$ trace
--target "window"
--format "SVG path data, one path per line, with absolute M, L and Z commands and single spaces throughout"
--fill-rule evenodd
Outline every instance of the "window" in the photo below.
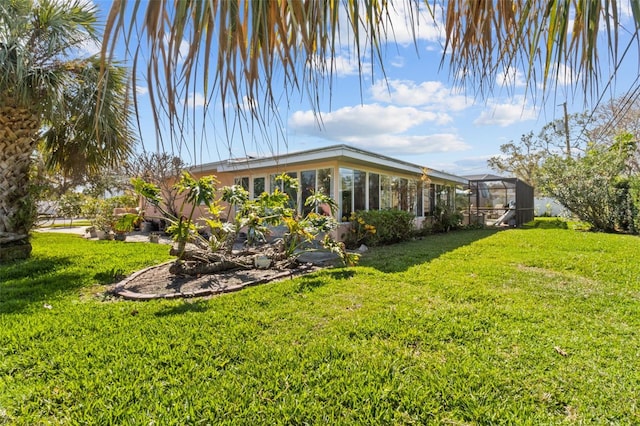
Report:
M 417 184 L 417 197 L 416 216 L 420 217 L 425 215 L 424 214 L 424 197 L 423 185 L 422 181 L 418 181 Z
M 253 179 L 253 195 L 254 199 L 258 198 L 264 191 L 265 193 L 265 177 L 257 177 Z
M 378 210 L 380 207 L 380 175 L 375 173 L 369 173 L 369 210 Z
M 340 218 L 348 220 L 353 211 L 362 210 L 366 210 L 366 203 L 367 173 L 364 171 L 342 168 L 339 170 L 340 176 Z
M 322 192 L 326 195 L 331 196 L 329 197 L 336 198 L 333 192 L 332 179 L 332 168 L 327 168 L 325 169 L 319 169 L 317 172 L 317 190 Z
M 304 217 L 309 213 L 314 210 L 314 206 L 305 206 L 305 203 L 308 197 L 312 195 L 316 190 L 316 170 L 312 170 L 308 171 L 301 171 L 301 180 L 300 185 L 302 193 L 301 200 L 302 207 L 301 210 Z
M 381 175 L 380 180 L 380 209 L 388 209 L 392 208 L 391 181 L 390 176 L 386 175 Z
M 407 192 L 408 196 L 408 211 L 409 211 L 416 215 L 417 209 L 417 182 L 413 179 L 408 179 L 408 188 Z
M 436 185 L 432 183 L 432 184 L 429 185 L 428 194 L 428 211 L 429 215 L 433 215 L 435 211 L 436 201 Z
M 408 179 L 393 176 L 391 180 L 392 184 L 392 208 L 400 210 L 408 211 Z
M 294 187 L 293 189 L 290 184 L 281 180 L 277 180 L 278 174 L 271 174 L 270 177 L 270 192 L 274 192 L 277 187 L 281 192 L 283 192 L 287 194 L 289 198 L 289 207 L 296 208 L 298 204 L 297 191 Z M 285 174 L 293 179 L 297 179 L 297 172 L 289 172 Z
M 353 179 L 354 184 L 353 193 L 353 210 L 356 211 L 366 210 L 366 179 L 367 175 L 365 171 L 354 170 L 353 173 L 354 178 Z
M 345 221 L 349 220 L 350 215 L 353 210 L 352 202 L 353 188 L 353 169 L 348 169 L 340 168 L 339 172 L 340 180 L 340 212 L 339 216 L 341 220 Z
M 249 177 L 247 176 L 243 177 L 238 177 L 234 178 L 234 185 L 238 185 L 240 186 L 248 192 L 249 190 Z

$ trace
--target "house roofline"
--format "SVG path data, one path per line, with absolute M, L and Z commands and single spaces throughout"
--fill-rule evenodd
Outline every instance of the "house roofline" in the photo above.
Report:
M 468 179 L 449 173 L 432 169 L 365 150 L 343 144 L 289 153 L 268 157 L 231 159 L 194 166 L 190 169 L 205 172 L 221 172 L 242 171 L 251 169 L 300 164 L 335 158 L 374 164 L 402 172 L 421 174 L 427 169 L 428 176 L 454 182 L 463 185 L 468 183 Z

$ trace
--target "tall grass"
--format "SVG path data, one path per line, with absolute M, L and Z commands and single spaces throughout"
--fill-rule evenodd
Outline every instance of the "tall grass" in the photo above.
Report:
M 118 254 L 130 244 L 105 243 L 82 246 L 79 254 L 58 254 L 68 243 L 65 236 L 36 236 L 34 261 L 0 267 L 0 423 L 15 424 L 488 424 L 640 423 L 637 397 L 640 381 L 637 356 L 640 351 L 640 238 L 541 228 L 503 231 L 464 231 L 369 251 L 358 268 L 332 269 L 207 300 L 132 302 L 103 301 L 99 291 L 114 268 L 125 273 L 166 258 L 156 245 L 142 244 L 132 253 Z

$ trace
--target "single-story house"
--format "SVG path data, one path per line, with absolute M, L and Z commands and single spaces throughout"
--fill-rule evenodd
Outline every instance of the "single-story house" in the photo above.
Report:
M 275 180 L 276 176 L 285 173 L 297 179 L 300 185 L 298 190 L 286 187 L 279 188 L 287 193 L 299 211 L 306 213 L 304 202 L 313 191 L 322 191 L 336 200 L 339 207 L 337 219 L 342 222 L 347 222 L 351 212 L 359 210 L 400 209 L 412 212 L 416 217 L 416 226 L 420 226 L 425 217 L 429 217 L 438 203 L 445 203 L 451 207 L 455 207 L 455 190 L 469 184 L 467 179 L 448 173 L 431 169 L 347 145 L 338 145 L 262 158 L 239 158 L 199 165 L 191 168 L 190 172 L 196 177 L 215 175 L 220 182 L 219 187 L 238 184 L 249 191 L 251 197 L 256 197 L 265 191 L 271 191 L 282 182 Z

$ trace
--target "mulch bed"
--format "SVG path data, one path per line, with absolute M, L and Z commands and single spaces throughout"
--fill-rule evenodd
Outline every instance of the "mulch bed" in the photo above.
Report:
M 247 287 L 293 277 L 320 269 L 322 267 L 309 264 L 303 264 L 291 269 L 257 269 L 226 271 L 210 275 L 192 276 L 178 276 L 170 273 L 169 268 L 173 261 L 150 267 L 137 272 L 111 287 L 110 292 L 124 299 L 131 300 L 169 299 L 180 298 L 201 297 L 237 291 Z

